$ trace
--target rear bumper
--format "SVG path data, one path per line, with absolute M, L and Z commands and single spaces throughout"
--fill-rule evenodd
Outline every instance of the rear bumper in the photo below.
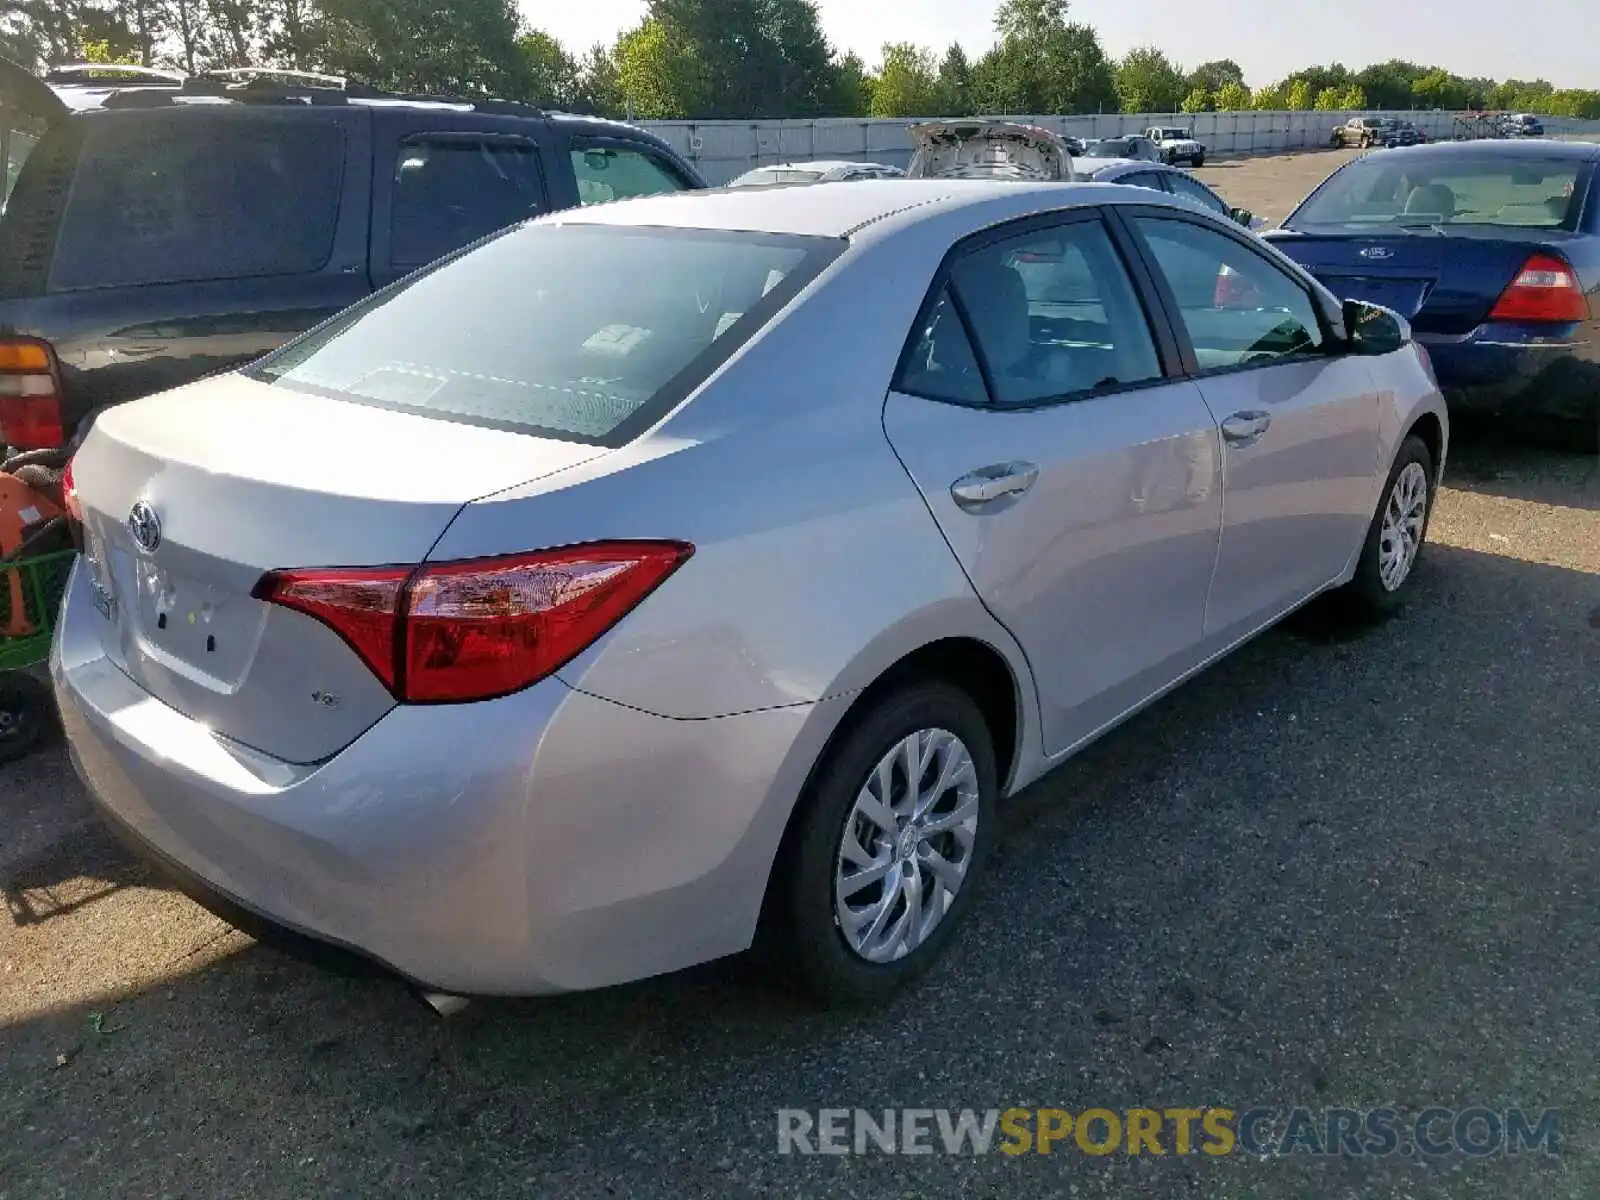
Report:
M 286 764 L 223 741 L 142 690 L 99 653 L 94 611 L 77 574 L 59 625 L 50 667 L 75 767 L 110 824 L 211 910 L 265 939 L 345 968 L 375 966 L 436 990 L 471 995 L 531 995 L 605 986 L 674 970 L 743 950 L 752 939 L 772 862 L 785 822 L 834 715 L 828 703 L 708 721 L 668 721 L 580 693 L 553 679 L 503 700 L 468 706 L 395 709 L 335 758 L 311 768 Z
M 1456 411 L 1512 416 L 1534 416 L 1587 422 L 1600 414 L 1600 348 L 1593 343 L 1559 336 L 1545 340 L 1518 327 L 1490 324 L 1461 337 L 1417 333 L 1417 340 L 1427 349 L 1446 399 Z

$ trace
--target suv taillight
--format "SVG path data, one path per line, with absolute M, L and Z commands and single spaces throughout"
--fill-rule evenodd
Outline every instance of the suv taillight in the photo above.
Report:
M 1532 255 L 1522 267 L 1518 275 L 1500 296 L 1490 315 L 1491 320 L 1512 322 L 1567 323 L 1587 320 L 1591 312 L 1580 282 L 1569 263 L 1552 254 L 1541 252 Z
M 65 441 L 59 367 L 53 350 L 48 343 L 37 339 L 0 335 L 0 446 L 8 445 L 19 450 L 55 449 Z
M 353 648 L 398 700 L 407 703 L 459 703 L 491 699 L 517 692 L 555 673 L 612 628 L 693 555 L 693 547 L 681 542 L 626 541 L 598 543 L 498 558 L 394 568 L 293 570 L 269 573 L 254 588 L 255 598 L 303 613 L 330 627 Z

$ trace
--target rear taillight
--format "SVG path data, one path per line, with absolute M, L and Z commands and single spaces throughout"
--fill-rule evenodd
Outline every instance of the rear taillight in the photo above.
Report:
M 64 470 L 61 483 L 63 500 L 63 505 L 70 520 L 79 524 L 84 520 L 76 486 L 73 461 L 69 460 Z
M 9 445 L 20 450 L 51 449 L 61 446 L 65 439 L 59 369 L 56 357 L 49 344 L 38 339 L 0 336 L 0 445 Z
M 254 590 L 255 598 L 298 611 L 325 624 L 343 637 L 399 700 L 409 703 L 457 703 L 489 699 L 519 691 L 553 674 L 609 630 L 689 558 L 694 548 L 678 542 L 606 542 L 492 559 L 381 569 L 281 571 L 266 575 Z
M 1536 253 L 1529 258 L 1516 277 L 1500 296 L 1490 316 L 1491 320 L 1513 322 L 1568 323 L 1588 320 L 1589 306 L 1580 282 L 1569 263 L 1550 253 Z

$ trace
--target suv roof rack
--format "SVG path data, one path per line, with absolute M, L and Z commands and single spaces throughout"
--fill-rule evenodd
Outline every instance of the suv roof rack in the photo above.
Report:
M 82 86 L 111 85 L 122 87 L 157 87 L 176 88 L 183 84 L 186 77 L 180 72 L 123 64 L 84 63 L 60 64 L 48 69 L 43 77 L 46 84 Z
M 345 77 L 306 71 L 269 67 L 212 68 L 198 73 L 192 78 L 218 81 L 231 84 L 246 84 L 267 83 L 283 85 L 289 87 L 315 87 L 341 91 L 347 89 L 348 81 Z

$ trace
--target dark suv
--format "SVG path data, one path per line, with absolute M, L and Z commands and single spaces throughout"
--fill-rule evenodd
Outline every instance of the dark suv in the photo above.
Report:
M 529 215 L 608 200 L 705 186 L 692 167 L 656 136 L 625 124 L 549 112 L 509 102 L 387 95 L 324 77 L 269 71 L 235 71 L 188 78 L 86 66 L 37 78 L 0 59 L 0 153 L 7 165 L 0 229 L 0 449 L 59 446 L 91 410 L 182 384 L 253 360 L 371 293 L 436 259 Z

